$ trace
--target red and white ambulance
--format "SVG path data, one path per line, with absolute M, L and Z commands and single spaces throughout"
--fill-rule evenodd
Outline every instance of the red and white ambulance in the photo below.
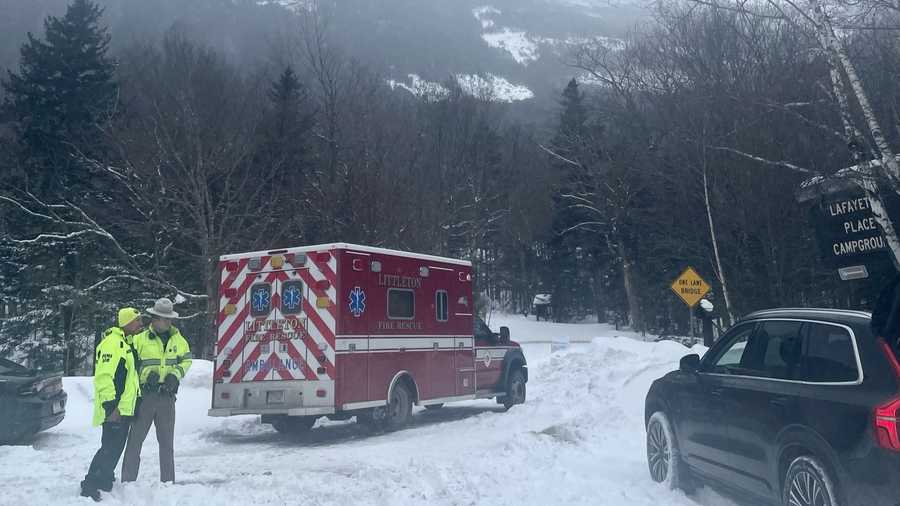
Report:
M 309 429 L 317 418 L 347 419 L 352 416 L 380 428 L 396 428 L 408 422 L 413 404 L 435 410 L 448 402 L 492 397 L 508 408 L 526 400 L 527 364 L 520 346 L 511 340 L 505 326 L 495 335 L 474 313 L 471 263 L 461 260 L 348 244 L 330 244 L 222 256 L 216 355 L 211 416 L 259 414 L 279 431 L 294 432 Z

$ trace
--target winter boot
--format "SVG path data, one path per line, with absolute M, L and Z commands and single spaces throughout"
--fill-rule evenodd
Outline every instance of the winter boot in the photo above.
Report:
M 85 488 L 83 485 L 80 494 L 83 497 L 89 497 L 96 502 L 101 502 L 101 494 L 99 490 L 95 488 Z

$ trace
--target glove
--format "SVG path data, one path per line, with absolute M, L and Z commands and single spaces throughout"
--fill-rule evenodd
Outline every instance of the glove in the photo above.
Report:
M 117 409 L 117 403 L 113 400 L 109 400 L 111 401 L 103 402 L 102 406 L 105 412 L 106 419 L 109 419 L 112 415 Z
M 164 383 L 164 387 L 166 391 L 173 395 L 177 393 L 179 386 L 179 381 L 177 377 L 172 374 L 166 376 Z
M 146 384 L 149 386 L 150 390 L 158 389 L 159 383 L 159 374 L 155 371 L 148 374 Z
M 112 412 L 112 413 L 107 416 L 106 422 L 110 422 L 114 423 L 122 421 L 121 420 L 121 416 L 119 411 L 116 407 Z

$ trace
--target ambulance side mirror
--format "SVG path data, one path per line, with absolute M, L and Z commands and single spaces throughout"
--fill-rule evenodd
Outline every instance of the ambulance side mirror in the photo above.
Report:
M 508 327 L 502 326 L 500 328 L 500 341 L 504 343 L 506 343 L 510 341 L 510 332 Z

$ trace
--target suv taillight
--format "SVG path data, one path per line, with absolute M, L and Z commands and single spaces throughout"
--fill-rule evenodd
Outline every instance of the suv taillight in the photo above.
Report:
M 875 417 L 875 432 L 877 441 L 879 446 L 886 449 L 896 451 L 900 451 L 900 431 L 898 431 L 898 425 L 900 425 L 900 419 L 898 419 L 898 412 L 900 412 L 900 397 L 886 404 L 876 407 L 874 415 Z
M 894 451 L 900 452 L 900 395 L 876 407 L 874 412 L 875 434 L 878 445 L 882 448 Z M 879 339 L 879 345 L 889 362 L 896 377 L 900 380 L 900 364 L 892 348 L 885 340 Z

